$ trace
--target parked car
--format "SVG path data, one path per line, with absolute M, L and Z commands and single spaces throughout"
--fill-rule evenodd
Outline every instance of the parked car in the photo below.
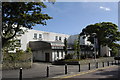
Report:
M 113 58 L 116 60 L 120 60 L 120 56 L 117 56 Z

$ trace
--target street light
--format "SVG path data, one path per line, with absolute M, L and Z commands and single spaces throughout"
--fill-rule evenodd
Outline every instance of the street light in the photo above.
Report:
M 93 33 L 92 35 L 94 38 L 94 51 L 95 61 L 96 59 L 96 33 Z

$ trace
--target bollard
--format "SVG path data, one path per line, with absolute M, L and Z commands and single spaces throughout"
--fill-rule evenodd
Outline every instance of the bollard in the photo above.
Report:
M 98 62 L 96 62 L 96 68 L 98 68 Z
M 109 60 L 107 63 L 108 67 L 109 65 Z
M 47 66 L 47 77 L 49 77 L 49 66 Z
M 67 64 L 65 64 L 65 74 L 67 74 Z
M 88 70 L 90 70 L 90 62 L 88 65 Z
M 104 62 L 102 62 L 103 66 L 104 68 Z
M 80 71 L 80 63 L 79 65 L 79 73 Z
M 20 68 L 19 76 L 19 80 L 22 80 L 22 68 Z

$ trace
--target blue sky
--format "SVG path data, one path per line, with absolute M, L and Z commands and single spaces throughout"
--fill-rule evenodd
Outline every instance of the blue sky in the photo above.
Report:
M 54 4 L 49 3 L 45 3 L 47 6 L 47 8 L 43 10 L 43 13 L 46 13 L 53 17 L 53 19 L 47 21 L 47 25 L 45 26 L 40 25 L 36 25 L 33 29 L 38 30 L 46 31 L 50 32 L 54 32 L 68 34 L 72 35 L 77 34 L 81 32 L 83 28 L 85 28 L 87 25 L 101 22 L 112 22 L 118 25 L 118 3 L 116 2 L 57 2 Z

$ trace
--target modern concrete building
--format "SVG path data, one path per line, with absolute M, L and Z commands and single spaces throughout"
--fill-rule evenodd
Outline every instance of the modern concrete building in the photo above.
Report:
M 21 35 L 23 36 L 18 37 L 19 41 L 21 45 L 20 49 L 24 50 L 24 51 L 28 48 L 26 47 L 31 47 L 33 54 L 33 60 L 38 61 L 43 61 L 52 62 L 52 61 L 64 58 L 65 53 L 64 53 L 63 49 L 64 45 L 64 39 L 66 38 L 68 39 L 70 35 L 57 33 L 49 32 L 34 30 L 26 30 L 28 31 L 24 33 L 26 34 Z
M 26 34 L 21 34 L 23 35 L 16 38 L 20 40 L 18 40 L 21 45 L 20 49 L 21 49 L 25 51 L 28 48 L 26 47 L 31 47 L 33 54 L 33 60 L 38 61 L 44 61 L 51 62 L 59 59 L 63 59 L 65 57 L 64 46 L 64 39 L 67 38 L 68 45 L 74 44 L 74 41 L 78 39 L 78 35 L 71 35 L 56 33 L 43 31 L 33 30 L 28 30 L 24 33 Z M 87 38 L 83 38 L 83 36 L 81 36 L 80 39 L 80 45 L 84 46 L 88 45 L 86 46 L 93 46 L 93 44 L 91 44 L 88 40 L 87 42 Z M 105 54 L 107 53 L 103 53 L 103 52 L 107 52 L 108 55 L 108 51 L 105 51 L 109 49 L 102 49 L 103 51 L 101 52 L 103 56 Z

